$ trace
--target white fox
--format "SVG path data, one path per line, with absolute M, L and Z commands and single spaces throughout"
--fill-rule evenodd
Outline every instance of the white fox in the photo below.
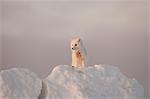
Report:
M 71 45 L 72 57 L 72 66 L 82 68 L 84 68 L 87 64 L 86 65 L 87 59 L 87 55 L 85 47 L 84 48 L 82 40 L 78 37 L 76 37 L 71 40 L 71 44 L 69 45 Z

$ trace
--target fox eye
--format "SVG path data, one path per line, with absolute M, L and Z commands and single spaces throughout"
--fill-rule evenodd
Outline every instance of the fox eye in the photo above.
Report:
M 77 46 L 77 44 L 74 45 Z

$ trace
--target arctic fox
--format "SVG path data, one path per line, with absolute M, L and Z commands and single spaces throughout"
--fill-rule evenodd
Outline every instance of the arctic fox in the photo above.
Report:
M 72 57 L 72 66 L 82 68 L 84 68 L 87 64 L 86 65 L 87 59 L 87 55 L 85 47 L 83 45 L 82 40 L 78 37 L 76 37 L 72 39 L 71 42 L 70 47 L 71 45 Z

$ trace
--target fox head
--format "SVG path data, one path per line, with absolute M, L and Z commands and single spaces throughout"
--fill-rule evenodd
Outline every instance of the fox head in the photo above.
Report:
M 72 52 L 80 51 L 79 50 L 81 42 L 81 39 L 78 37 L 76 37 L 72 39 L 71 42 L 70 47 Z

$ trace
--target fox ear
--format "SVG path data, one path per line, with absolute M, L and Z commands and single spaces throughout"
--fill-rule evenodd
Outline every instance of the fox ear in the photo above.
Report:
M 80 38 L 78 37 L 77 36 L 77 41 L 80 42 Z

